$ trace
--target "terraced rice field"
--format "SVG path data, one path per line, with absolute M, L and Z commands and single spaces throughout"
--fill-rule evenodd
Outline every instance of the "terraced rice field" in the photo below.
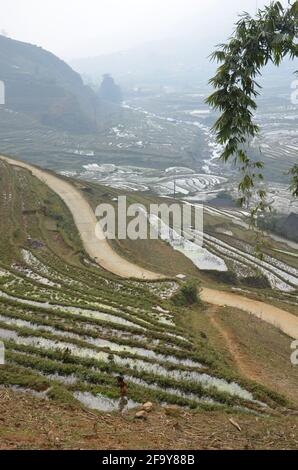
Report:
M 243 278 L 256 275 L 258 273 L 265 277 L 273 290 L 279 291 L 281 296 L 289 293 L 293 293 L 293 299 L 297 302 L 298 270 L 297 264 L 295 261 L 295 251 L 298 247 L 297 243 L 267 234 L 268 241 L 262 259 L 258 258 L 255 253 L 255 247 L 251 240 L 248 242 L 234 235 L 233 226 L 237 231 L 237 225 L 243 230 L 249 230 L 249 225 L 247 221 L 245 212 L 236 210 L 232 211 L 206 206 L 204 208 L 205 212 L 220 219 L 230 226 L 230 230 L 218 230 L 216 234 L 213 230 L 211 234 L 204 232 L 204 246 L 213 253 L 225 260 L 227 265 L 239 278 Z M 288 255 L 287 261 L 280 259 L 278 253 Z M 280 243 L 284 245 L 284 249 L 275 249 L 276 242 Z M 292 248 L 293 253 L 287 251 L 288 244 Z
M 237 279 L 244 281 L 249 278 L 257 278 L 261 276 L 266 279 L 268 284 L 273 290 L 281 292 L 285 297 L 289 294 L 289 298 L 297 302 L 298 276 L 298 268 L 279 259 L 264 253 L 262 260 L 256 255 L 254 246 L 233 236 L 233 231 L 220 230 L 212 236 L 206 229 L 204 233 L 190 228 L 188 235 L 194 236 L 194 242 L 185 238 L 163 222 L 155 215 L 148 216 L 151 226 L 158 232 L 161 239 L 166 240 L 175 250 L 180 252 L 190 259 L 200 270 L 208 270 L 220 272 L 225 272 L 229 271 L 234 274 Z M 240 211 L 235 211 L 231 214 L 226 210 L 220 210 L 208 206 L 204 206 L 204 212 L 228 220 L 248 229 L 249 227 Z M 221 236 L 224 236 L 222 241 Z
M 1 160 L 0 165 L 1 197 L 0 204 L 1 225 L 0 230 L 0 340 L 5 344 L 6 364 L 0 374 L 0 384 L 44 393 L 45 397 L 66 400 L 76 399 L 92 408 L 110 410 L 117 408 L 119 393 L 116 383 L 116 375 L 123 374 L 129 384 L 129 407 L 148 399 L 161 403 L 175 403 L 183 406 L 213 408 L 225 406 L 261 411 L 268 404 L 272 406 L 282 401 L 278 396 L 220 367 L 220 356 L 211 348 L 206 337 L 194 335 L 181 326 L 182 309 L 175 307 L 167 297 L 179 286 L 177 281 L 142 282 L 121 280 L 99 268 L 85 254 L 69 213 L 60 199 L 26 170 L 9 166 Z

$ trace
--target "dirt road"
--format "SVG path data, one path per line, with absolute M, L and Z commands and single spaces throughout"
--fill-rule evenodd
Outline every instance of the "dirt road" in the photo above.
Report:
M 27 169 L 36 177 L 48 186 L 61 197 L 71 212 L 81 237 L 85 249 L 89 256 L 98 264 L 105 269 L 121 277 L 151 280 L 161 279 L 163 276 L 149 271 L 133 264 L 121 257 L 111 248 L 106 239 L 100 239 L 96 236 L 95 231 L 97 220 L 93 210 L 78 189 L 71 184 L 56 176 L 48 172 L 35 167 L 29 164 L 9 158 L 1 156 L 0 158 L 6 161 L 7 163 Z M 97 230 L 103 234 L 101 230 L 97 225 Z
M 276 327 L 285 333 L 290 337 L 294 339 L 298 339 L 298 317 L 286 311 L 271 305 L 232 293 L 207 288 L 203 288 L 201 295 L 202 300 L 208 303 L 219 306 L 227 306 L 237 308 L 251 314 Z

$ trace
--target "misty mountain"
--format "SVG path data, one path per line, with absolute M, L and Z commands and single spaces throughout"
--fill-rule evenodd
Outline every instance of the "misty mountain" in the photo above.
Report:
M 121 104 L 123 100 L 121 88 L 115 83 L 113 78 L 108 74 L 103 75 L 103 80 L 99 89 L 98 94 L 101 99 L 108 102 L 112 103 Z
M 37 46 L 10 39 L 0 35 L 0 79 L 5 82 L 6 100 L 6 108 L 31 116 L 43 124 L 60 128 L 71 131 L 84 132 L 94 130 L 97 126 L 96 122 L 100 113 L 100 103 L 98 98 L 91 88 L 85 86 L 79 74 L 72 70 L 70 66 L 51 53 Z
M 104 73 L 109 73 L 124 86 L 128 87 L 143 86 L 168 86 L 183 89 L 199 85 L 206 82 L 215 68 L 214 64 L 211 64 L 208 59 L 208 55 L 213 51 L 215 38 L 203 41 L 198 38 L 184 38 L 167 39 L 160 41 L 154 41 L 126 51 L 95 57 L 85 58 L 73 60 L 71 64 L 73 68 L 86 77 L 92 80 L 99 80 Z
M 71 64 L 87 81 L 96 82 L 101 80 L 102 75 L 109 73 L 124 87 L 128 88 L 141 87 L 168 87 L 180 91 L 196 88 L 208 89 L 208 82 L 216 70 L 217 64 L 210 61 L 210 54 L 216 49 L 216 45 L 225 41 L 228 37 L 219 35 L 215 32 L 204 38 L 200 37 L 200 31 L 190 35 L 146 43 L 141 46 L 121 52 L 99 56 L 73 60 Z M 291 82 L 295 78 L 294 72 L 297 68 L 296 64 L 292 61 L 285 59 L 279 68 L 269 63 L 262 71 L 262 77 L 259 77 L 260 84 L 264 87 L 264 91 L 279 88 L 289 90 Z

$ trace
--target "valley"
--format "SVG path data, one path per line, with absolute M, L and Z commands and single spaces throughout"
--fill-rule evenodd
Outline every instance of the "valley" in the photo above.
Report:
M 45 127 L 19 113 L 0 108 L 0 124 L 1 152 L 59 172 L 64 175 L 97 182 L 127 191 L 139 191 L 153 193 L 159 196 L 171 196 L 176 192 L 177 197 L 196 202 L 208 202 L 229 194 L 231 201 L 227 199 L 220 204 L 234 205 L 238 196 L 236 188 L 239 175 L 237 169 L 231 165 L 226 166 L 218 159 L 221 149 L 216 143 L 210 129 L 215 117 L 204 103 L 208 92 L 203 89 L 193 92 L 153 95 L 146 98 L 133 98 L 125 103 L 120 111 L 116 113 L 107 127 L 96 134 L 69 134 Z M 286 172 L 297 158 L 297 124 L 296 107 L 290 105 L 290 96 L 281 95 L 280 102 L 275 97 L 276 105 L 272 105 L 271 99 L 262 98 L 257 118 L 262 130 L 261 138 L 253 144 L 252 151 L 265 162 L 265 184 L 268 194 L 268 200 L 279 214 L 289 214 L 298 212 L 297 202 L 290 196 L 289 181 Z
M 256 234 L 250 228 L 248 211 L 235 205 L 237 170 L 223 165 L 218 158 L 220 151 L 210 132 L 211 117 L 197 95 L 186 98 L 184 94 L 173 101 L 173 96 L 139 101 L 134 99 L 122 108 L 122 121 L 103 134 L 89 135 L 62 134 L 16 112 L 0 109 L 1 150 L 6 154 L 20 158 L 25 162 L 1 161 L 1 224 L 0 307 L 0 339 L 5 343 L 6 365 L 1 374 L 2 390 L 29 401 L 31 397 L 57 409 L 60 405 L 99 413 L 112 413 L 111 423 L 119 412 L 119 393 L 115 378 L 121 374 L 129 384 L 129 398 L 123 414 L 129 421 L 143 402 L 150 400 L 158 407 L 151 420 L 157 425 L 172 405 L 182 407 L 181 427 L 187 426 L 183 414 L 192 413 L 192 420 L 203 419 L 205 413 L 233 414 L 238 423 L 260 415 L 267 430 L 274 426 L 266 417 L 278 413 L 277 426 L 284 411 L 296 408 L 297 372 L 290 363 L 291 341 L 298 338 L 298 274 L 297 243 L 270 232 L 264 233 L 264 258 L 259 260 L 255 252 Z M 99 202 L 109 203 L 117 209 L 118 195 L 126 195 L 129 202 L 147 206 L 151 203 L 173 202 L 191 205 L 204 204 L 204 247 L 188 246 L 182 238 L 178 244 L 171 245 L 171 240 L 116 240 L 100 242 L 93 240 L 96 221 L 94 211 Z M 297 203 L 291 199 L 282 172 L 277 180 L 270 183 L 270 193 L 275 209 L 286 216 L 297 212 Z M 171 299 L 184 283 L 181 278 L 200 281 L 203 304 L 185 308 L 174 305 Z M 240 332 L 249 326 L 249 341 L 261 345 L 248 351 Z M 276 145 L 269 131 L 266 159 L 275 161 L 274 153 L 269 155 L 269 145 Z M 274 357 L 278 350 L 279 362 L 267 361 L 268 355 Z M 88 235 L 84 227 L 88 218 L 91 231 Z M 46 172 L 29 164 L 37 164 L 51 171 Z M 182 445 L 192 445 L 189 435 Z

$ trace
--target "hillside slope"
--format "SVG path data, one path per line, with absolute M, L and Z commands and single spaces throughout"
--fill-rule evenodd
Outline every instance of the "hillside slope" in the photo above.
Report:
M 59 197 L 26 170 L 10 166 L 0 161 L 0 175 L 3 183 L 0 213 L 3 222 L 0 233 L 0 337 L 6 348 L 6 365 L 0 376 L 0 384 L 25 387 L 40 392 L 45 391 L 48 398 L 62 397 L 64 401 L 72 402 L 77 400 L 96 408 L 108 410 L 117 408 L 119 393 L 115 376 L 120 374 L 125 376 L 129 383 L 130 408 L 146 400 L 158 403 L 178 404 L 194 408 L 209 409 L 243 408 L 263 410 L 262 402 L 274 407 L 286 404 L 284 398 L 262 386 L 242 378 L 239 374 L 222 362 L 222 354 L 214 349 L 202 329 L 189 331 L 189 323 L 183 324 L 188 314 L 197 319 L 204 317 L 202 305 L 198 305 L 189 310 L 176 306 L 168 299 L 179 285 L 174 279 L 143 283 L 138 281 L 120 279 L 104 271 L 85 254 L 71 215 Z
M 297 395 L 297 372 L 289 361 L 289 339 L 276 328 L 235 309 L 219 307 L 216 311 L 208 306 L 177 307 L 169 298 L 179 285 L 177 280 L 146 282 L 121 279 L 103 270 L 85 253 L 71 214 L 61 199 L 27 170 L 0 161 L 0 178 L 1 184 L 0 215 L 3 222 L 0 227 L 0 339 L 5 345 L 5 365 L 0 368 L 0 447 L 5 449 L 20 448 L 242 448 L 296 448 L 295 436 Z M 121 373 L 128 384 L 128 409 L 119 414 L 119 390 L 116 378 Z M 154 408 L 145 421 L 134 420 L 135 411 L 147 400 L 154 402 Z M 114 193 L 98 185 L 103 201 L 113 200 Z M 222 330 L 232 338 L 239 356 L 237 362 Z M 241 425 L 242 433 L 235 429 L 229 420 L 231 416 Z M 77 181 L 76 186 L 85 196 L 87 188 L 85 183 Z M 239 368 L 239 358 L 243 364 L 253 365 L 254 375 L 250 370 Z M 93 184 L 86 193 L 93 191 Z
M 6 106 L 11 110 L 30 115 L 44 124 L 74 131 L 90 131 L 96 127 L 96 109 L 99 104 L 97 97 L 90 88 L 84 85 L 79 74 L 73 71 L 68 65 L 53 54 L 39 47 L 2 36 L 0 36 L 0 79 L 5 82 L 6 96 Z

